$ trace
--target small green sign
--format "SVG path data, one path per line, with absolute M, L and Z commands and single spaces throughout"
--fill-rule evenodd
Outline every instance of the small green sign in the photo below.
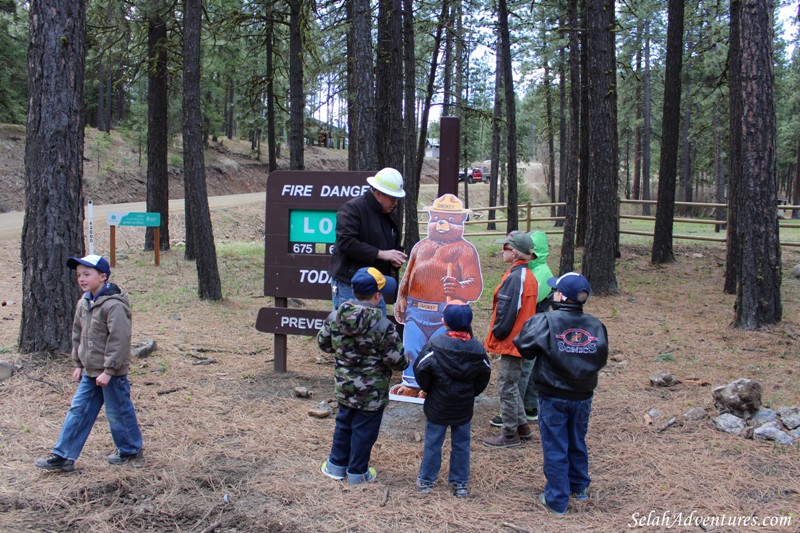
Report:
M 160 213 L 140 212 L 113 212 L 108 214 L 107 219 L 108 226 L 137 226 L 156 227 L 160 226 Z
M 336 211 L 290 210 L 289 215 L 289 243 L 327 243 L 331 244 L 335 242 Z

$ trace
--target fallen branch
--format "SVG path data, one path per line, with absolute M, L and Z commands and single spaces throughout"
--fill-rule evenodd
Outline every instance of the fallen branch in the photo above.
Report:
M 164 395 L 169 394 L 180 391 L 187 388 L 188 387 L 182 386 L 181 387 L 177 387 L 170 389 L 162 391 L 157 391 L 156 395 Z
M 520 527 L 508 522 L 503 522 L 503 526 L 514 530 L 520 533 L 531 533 L 531 531 L 525 528 Z
M 203 529 L 201 533 L 210 533 L 214 531 L 219 527 L 220 527 L 221 523 L 222 522 L 218 521 L 210 525 L 204 529 Z
M 657 429 L 657 433 L 661 433 L 676 423 L 677 420 L 676 417 L 672 417 L 660 427 Z
M 43 379 L 37 378 L 31 376 L 27 373 L 26 372 L 22 372 L 22 374 L 33 381 L 40 382 L 48 385 L 52 387 L 61 393 L 63 393 L 63 387 L 60 386 L 48 381 Z
M 381 507 L 385 506 L 388 500 L 389 496 L 389 486 L 385 487 L 383 496 L 382 500 L 380 504 Z

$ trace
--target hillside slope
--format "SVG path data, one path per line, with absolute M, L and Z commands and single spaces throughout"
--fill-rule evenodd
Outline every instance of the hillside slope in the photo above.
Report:
M 85 198 L 97 204 L 144 201 L 146 197 L 146 139 L 129 138 L 114 130 L 108 135 L 87 127 L 84 142 L 84 188 Z M 205 154 L 207 188 L 209 196 L 265 191 L 267 168 L 264 153 L 260 162 L 251 151 L 249 142 L 224 139 L 220 142 L 212 142 Z M 25 127 L 20 125 L 0 125 L 0 212 L 24 210 L 24 183 Z M 306 170 L 347 171 L 347 151 L 307 145 L 304 156 Z M 169 151 L 170 198 L 183 198 L 183 190 L 181 148 L 179 138 Z M 435 181 L 438 174 L 438 159 L 428 159 L 423 170 L 422 183 Z M 278 169 L 287 169 L 289 165 L 288 153 L 285 147 L 278 161 Z

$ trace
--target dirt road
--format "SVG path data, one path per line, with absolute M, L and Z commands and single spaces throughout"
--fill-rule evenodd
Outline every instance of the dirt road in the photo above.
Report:
M 241 206 L 265 203 L 266 199 L 263 192 L 231 195 L 209 197 L 209 205 L 211 209 Z M 146 211 L 146 202 L 133 202 L 129 203 L 98 205 L 94 205 L 93 221 L 96 226 L 105 225 L 108 214 L 112 212 L 141 212 Z M 24 212 L 19 211 L 0 213 L 0 238 L 20 237 L 24 219 Z M 184 212 L 184 199 L 175 199 L 169 201 L 169 213 Z

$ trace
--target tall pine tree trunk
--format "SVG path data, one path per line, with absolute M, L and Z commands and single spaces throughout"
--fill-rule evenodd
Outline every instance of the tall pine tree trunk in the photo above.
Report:
M 167 25 L 155 2 L 149 5 L 153 11 L 147 14 L 148 28 L 148 116 L 147 139 L 147 186 L 146 199 L 147 211 L 160 213 L 159 246 L 160 250 L 168 250 L 170 246 L 169 233 L 169 195 L 168 150 L 169 139 L 168 122 L 168 54 Z M 154 250 L 154 232 L 152 227 L 146 227 L 144 250 Z
M 651 75 L 650 52 L 650 20 L 648 16 L 644 23 L 645 44 L 644 53 L 645 62 L 644 69 L 644 117 L 642 147 L 642 200 L 651 200 L 651 192 L 650 188 L 651 178 L 651 158 L 652 110 Z M 651 212 L 650 204 L 643 204 L 642 209 L 642 215 L 646 216 L 650 216 Z
M 372 43 L 372 19 L 370 0 L 346 0 L 351 24 L 348 36 L 348 122 L 350 139 L 348 155 L 350 170 L 374 170 L 377 164 L 375 100 L 374 93 L 374 67 Z
M 588 117 L 589 173 L 588 180 L 586 241 L 582 272 L 589 279 L 594 294 L 612 294 L 618 292 L 615 270 L 616 243 L 618 234 L 617 221 L 617 185 L 616 100 L 617 96 L 615 51 L 613 31 L 615 20 L 613 0 L 587 0 L 587 55 L 589 59 L 587 85 L 589 104 Z
M 668 0 L 668 20 L 666 70 L 664 85 L 664 100 L 662 126 L 662 147 L 659 174 L 658 201 L 652 255 L 651 259 L 653 263 L 666 263 L 674 261 L 672 242 L 679 141 L 680 111 L 682 52 L 684 9 L 684 0 Z
M 84 256 L 82 175 L 84 120 L 83 110 L 85 50 L 85 6 L 83 0 L 38 0 L 31 3 L 28 42 L 28 91 L 29 101 L 24 162 L 25 166 L 25 211 L 21 242 L 22 298 L 19 349 L 22 353 L 59 351 L 67 353 L 70 349 L 74 305 L 81 293 L 73 274 L 64 263 L 70 256 Z
M 740 34 L 741 73 L 739 90 L 741 94 L 742 114 L 741 131 L 742 174 L 737 209 L 740 219 L 737 229 L 737 237 L 740 247 L 738 270 L 740 274 L 735 307 L 735 327 L 751 330 L 778 323 L 782 319 L 781 288 L 781 255 L 776 204 L 777 197 L 776 136 L 773 61 L 772 1 L 756 0 L 742 3 Z
M 415 180 L 418 173 L 415 156 L 416 152 L 416 124 L 415 103 L 416 99 L 414 18 L 413 13 L 413 0 L 403 0 L 403 30 L 404 40 L 403 44 L 404 66 L 404 113 L 403 122 L 404 126 L 403 139 L 404 175 L 406 195 L 404 203 L 404 248 L 407 254 L 419 240 L 419 229 L 417 208 L 419 183 Z
M 184 0 L 183 89 L 183 126 L 184 184 L 187 237 L 191 231 L 191 241 L 187 238 L 186 254 L 186 259 L 195 259 L 198 277 L 198 294 L 201 299 L 218 300 L 222 298 L 221 288 L 207 194 L 204 162 L 202 120 L 200 102 L 200 52 L 202 0 Z
M 730 20 L 728 62 L 730 143 L 729 141 L 728 213 L 725 281 L 724 286 L 724 292 L 728 294 L 735 294 L 737 289 L 739 273 L 738 268 L 740 247 L 738 239 L 738 216 L 737 212 L 739 201 L 737 197 L 741 188 L 742 174 L 741 132 L 742 122 L 742 104 L 740 87 L 741 81 L 741 53 L 740 49 L 741 17 L 742 4 L 741 0 L 731 0 L 731 13 Z
M 289 28 L 289 65 L 290 121 L 289 143 L 290 157 L 290 170 L 304 170 L 304 132 L 305 95 L 303 84 L 303 48 L 301 24 L 303 12 L 303 0 L 288 0 L 290 21 Z

